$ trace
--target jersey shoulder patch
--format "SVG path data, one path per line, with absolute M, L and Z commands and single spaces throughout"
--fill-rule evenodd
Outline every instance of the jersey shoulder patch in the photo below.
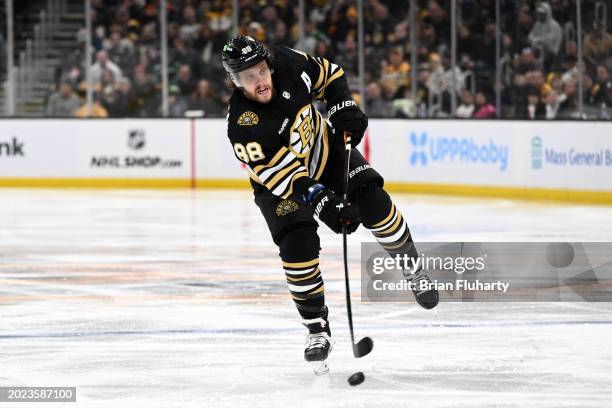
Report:
M 242 126 L 254 126 L 258 125 L 259 121 L 259 119 L 258 115 L 254 112 L 249 110 L 249 111 L 242 112 L 236 121 L 237 125 Z

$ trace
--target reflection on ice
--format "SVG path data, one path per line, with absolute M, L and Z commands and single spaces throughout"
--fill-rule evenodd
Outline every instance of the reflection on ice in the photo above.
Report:
M 249 192 L 3 190 L 0 237 L 0 386 L 76 386 L 78 407 L 176 407 L 365 406 L 413 407 L 604 406 L 612 399 L 612 352 L 609 347 L 612 330 L 612 306 L 602 303 L 442 304 L 431 312 L 410 304 L 361 304 L 354 298 L 356 337 L 371 336 L 375 342 L 374 352 L 360 360 L 352 358 L 345 313 L 340 239 L 322 229 L 321 266 L 325 280 L 335 347 L 330 359 L 331 375 L 317 378 L 302 358 L 303 331 L 288 295 L 276 250 Z M 482 241 L 486 240 L 581 241 L 612 240 L 612 226 L 600 220 L 611 218 L 612 208 L 570 206 L 490 200 L 404 196 L 395 197 L 419 241 Z M 354 294 L 358 293 L 359 241 L 371 239 L 364 230 L 349 238 Z M 367 380 L 358 387 L 349 387 L 347 377 L 355 371 L 364 371 Z

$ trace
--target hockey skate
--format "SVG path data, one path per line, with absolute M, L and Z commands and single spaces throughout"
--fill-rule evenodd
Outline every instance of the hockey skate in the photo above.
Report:
M 327 307 L 324 306 L 320 317 L 312 319 L 304 319 L 303 324 L 309 331 L 306 337 L 304 355 L 305 360 L 311 364 L 311 365 L 316 376 L 327 374 L 329 370 L 327 359 L 333 347 L 333 342 L 331 339 L 331 333 L 327 319 L 328 313 Z
M 438 290 L 434 288 L 430 288 L 431 281 L 427 274 L 421 269 L 413 273 L 405 270 L 404 275 L 408 282 L 413 282 L 412 290 L 418 304 L 425 309 L 433 309 L 439 302 L 439 297 Z M 421 282 L 427 282 L 428 288 L 421 289 Z

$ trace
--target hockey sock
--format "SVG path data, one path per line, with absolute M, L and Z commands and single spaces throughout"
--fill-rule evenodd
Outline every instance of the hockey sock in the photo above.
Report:
M 359 209 L 360 217 L 364 226 L 371 231 L 374 237 L 385 250 L 391 255 L 400 254 L 407 254 L 411 259 L 416 259 L 418 255 L 414 245 L 410 231 L 405 220 L 400 212 L 396 207 L 387 193 L 375 183 L 370 183 L 358 189 L 353 195 L 352 202 L 358 205 Z
M 324 284 L 319 267 L 319 254 L 320 246 L 316 228 L 311 226 L 304 226 L 285 232 L 279 240 L 279 247 L 287 282 L 288 288 L 299 313 L 303 319 L 315 319 L 321 317 L 323 308 L 325 304 L 324 291 Z
M 319 317 L 324 304 L 324 284 L 319 267 L 319 258 L 303 262 L 291 262 L 283 261 L 283 265 L 289 290 L 300 314 L 305 319 L 313 319 Z

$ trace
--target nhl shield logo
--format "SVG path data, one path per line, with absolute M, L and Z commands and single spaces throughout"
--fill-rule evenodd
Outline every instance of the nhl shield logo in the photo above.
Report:
M 128 147 L 134 150 L 138 150 L 142 149 L 145 145 L 145 131 L 142 129 L 131 129 L 128 133 Z
M 290 96 L 289 92 L 285 91 L 282 94 L 283 97 L 288 100 L 289 98 L 290 100 Z
M 289 199 L 285 199 L 279 203 L 276 209 L 276 215 L 280 217 L 293 212 L 298 211 L 299 207 L 298 203 L 293 200 Z

